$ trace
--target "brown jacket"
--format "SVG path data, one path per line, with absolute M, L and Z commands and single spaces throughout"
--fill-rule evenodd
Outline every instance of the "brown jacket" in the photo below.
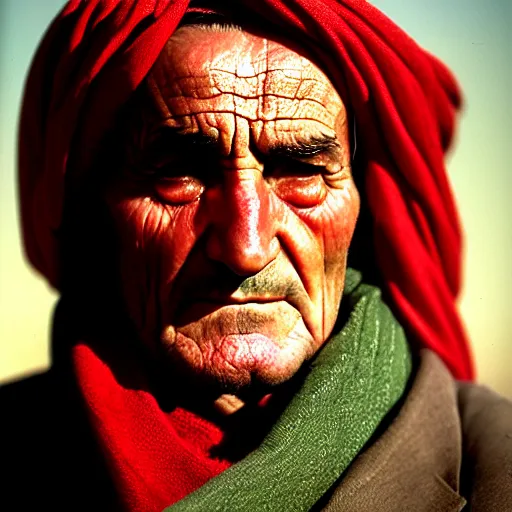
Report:
M 385 432 L 358 457 L 336 485 L 322 511 L 327 512 L 405 511 L 480 512 L 512 512 L 512 403 L 483 386 L 456 383 L 438 357 L 432 352 L 426 350 L 421 352 L 421 363 L 411 388 L 399 412 Z

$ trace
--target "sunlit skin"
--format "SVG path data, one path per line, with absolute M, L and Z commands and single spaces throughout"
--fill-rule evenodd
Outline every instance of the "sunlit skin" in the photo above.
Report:
M 274 386 L 289 380 L 307 359 L 311 359 L 331 334 L 338 312 L 344 281 L 347 253 L 359 209 L 359 197 L 351 176 L 347 120 L 344 104 L 326 75 L 303 55 L 274 40 L 243 31 L 189 26 L 179 29 L 169 41 L 146 81 L 152 108 L 143 108 L 130 130 L 124 169 L 105 195 L 120 238 L 122 281 L 129 311 L 141 338 L 156 357 L 164 357 L 169 372 L 183 376 L 183 382 L 194 382 L 198 389 L 219 389 L 217 403 L 227 414 L 241 407 L 241 392 L 252 385 Z

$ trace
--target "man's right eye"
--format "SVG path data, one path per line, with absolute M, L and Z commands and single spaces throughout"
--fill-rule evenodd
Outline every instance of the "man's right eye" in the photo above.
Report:
M 175 205 L 186 204 L 198 200 L 204 190 L 204 184 L 200 181 L 193 177 L 187 176 L 175 176 L 155 180 L 154 187 L 156 193 L 163 202 Z
M 204 164 L 200 163 L 197 158 L 184 158 L 166 148 L 151 147 L 134 155 L 126 168 L 137 180 L 141 180 L 154 191 L 159 199 L 165 203 L 179 205 L 193 202 L 199 198 L 205 187 L 204 179 L 205 169 Z
M 201 166 L 197 160 L 192 158 L 184 158 L 168 153 L 163 155 L 154 153 L 147 156 L 145 160 L 140 167 L 140 174 L 149 179 L 152 187 L 155 191 L 157 195 L 163 202 L 176 205 L 184 204 L 192 202 L 198 199 L 202 193 L 205 187 L 203 177 L 204 171 L 200 171 Z

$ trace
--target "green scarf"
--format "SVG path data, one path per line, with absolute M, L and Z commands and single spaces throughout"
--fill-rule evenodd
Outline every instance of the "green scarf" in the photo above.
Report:
M 349 308 L 348 319 L 340 332 L 334 335 L 310 365 L 310 370 L 300 388 L 260 446 L 246 457 L 171 507 L 166 508 L 164 512 L 197 511 L 244 511 L 251 512 L 267 510 L 283 512 L 309 510 L 343 473 L 369 440 L 382 420 L 403 394 L 411 371 L 411 359 L 404 332 L 382 300 L 379 289 L 362 283 L 360 274 L 348 268 L 341 313 Z

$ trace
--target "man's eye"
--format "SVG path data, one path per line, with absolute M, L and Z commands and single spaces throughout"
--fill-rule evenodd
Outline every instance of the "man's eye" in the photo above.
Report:
M 154 188 L 158 196 L 163 202 L 175 205 L 191 203 L 199 198 L 204 190 L 204 185 L 198 180 L 189 176 L 175 176 L 157 180 L 155 181 Z
M 161 152 L 157 151 L 153 149 L 142 154 L 138 164 L 134 170 L 137 175 L 145 180 L 148 180 L 150 185 L 162 202 L 177 205 L 190 203 L 198 199 L 202 193 L 205 187 L 199 170 L 201 166 L 198 161 L 190 158 L 186 160 L 184 158 L 168 152 Z
M 293 161 L 289 162 L 279 162 L 271 166 L 267 166 L 264 174 L 268 182 L 279 197 L 284 201 L 294 206 L 301 208 L 310 208 L 319 205 L 325 198 L 327 194 L 327 188 L 322 173 L 323 167 L 298 161 Z

